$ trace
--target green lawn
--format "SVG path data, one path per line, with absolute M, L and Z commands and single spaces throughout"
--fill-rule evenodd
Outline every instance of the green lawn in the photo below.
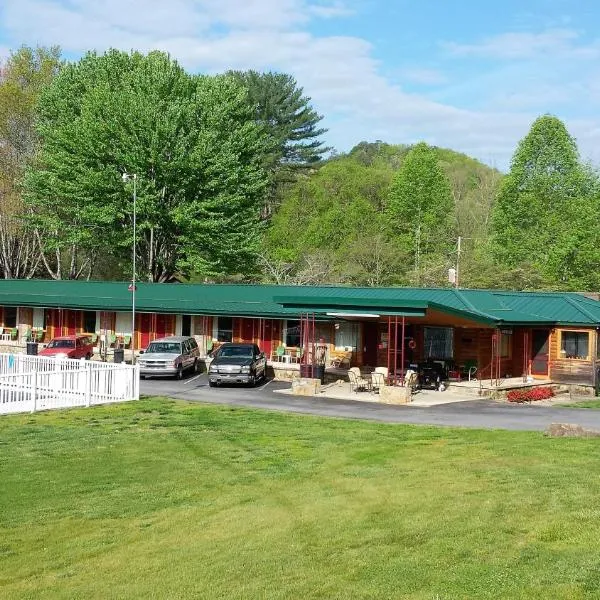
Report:
M 457 430 L 336 420 L 153 399 L 116 406 L 0 418 L 0 597 L 42 599 L 197 598 L 201 599 L 418 598 L 433 600 L 464 598 L 600 598 L 600 445 L 596 439 L 547 438 L 536 433 Z
M 563 404 L 558 404 L 557 406 L 572 408 L 583 408 L 600 409 L 600 399 L 594 399 L 589 399 L 585 400 L 585 399 L 578 402 L 567 403 Z

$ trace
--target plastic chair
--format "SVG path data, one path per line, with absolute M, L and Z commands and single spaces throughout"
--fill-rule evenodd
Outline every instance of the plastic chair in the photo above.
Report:
M 16 340 L 18 337 L 18 328 L 16 327 L 12 328 L 11 328 L 10 332 L 11 336 L 11 340 Z
M 278 362 L 283 362 L 284 360 L 283 358 L 285 354 L 285 348 L 283 345 L 279 345 L 276 349 L 271 358 L 275 357 L 275 361 Z
M 43 341 L 45 335 L 45 331 L 42 329 L 37 329 L 35 333 L 35 341 L 39 343 Z
M 123 343 L 124 347 L 126 347 L 130 344 L 132 336 L 130 335 L 124 335 L 123 338 Z

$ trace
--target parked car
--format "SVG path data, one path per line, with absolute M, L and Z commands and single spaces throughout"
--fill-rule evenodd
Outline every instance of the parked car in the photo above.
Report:
M 94 352 L 94 346 L 90 336 L 78 334 L 79 335 L 62 336 L 54 338 L 48 343 L 46 347 L 39 352 L 39 356 L 60 356 L 68 358 L 77 359 L 84 358 L 90 360 Z
M 256 344 L 230 343 L 225 343 L 216 352 L 209 368 L 209 385 L 213 387 L 221 383 L 240 383 L 252 385 L 266 376 L 266 357 Z
M 187 371 L 197 372 L 198 367 L 199 347 L 194 337 L 180 336 L 169 336 L 151 342 L 138 360 L 141 379 L 150 376 L 173 376 L 181 380 Z

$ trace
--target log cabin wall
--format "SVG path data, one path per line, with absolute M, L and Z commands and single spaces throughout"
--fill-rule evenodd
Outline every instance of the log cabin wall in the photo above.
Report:
M 550 336 L 550 351 L 549 362 L 550 378 L 557 383 L 577 384 L 593 386 L 595 382 L 594 374 L 596 362 L 596 351 L 598 340 L 598 333 L 595 329 L 580 327 L 560 327 L 552 330 Z M 561 353 L 561 333 L 570 331 L 575 332 L 583 332 L 588 333 L 588 353 L 586 359 L 566 358 Z

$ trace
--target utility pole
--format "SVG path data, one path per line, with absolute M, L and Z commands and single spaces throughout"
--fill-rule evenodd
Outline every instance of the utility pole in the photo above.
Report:
M 461 245 L 462 237 L 458 235 L 457 250 L 456 272 L 455 275 L 455 288 L 459 288 L 459 269 L 461 250 Z

